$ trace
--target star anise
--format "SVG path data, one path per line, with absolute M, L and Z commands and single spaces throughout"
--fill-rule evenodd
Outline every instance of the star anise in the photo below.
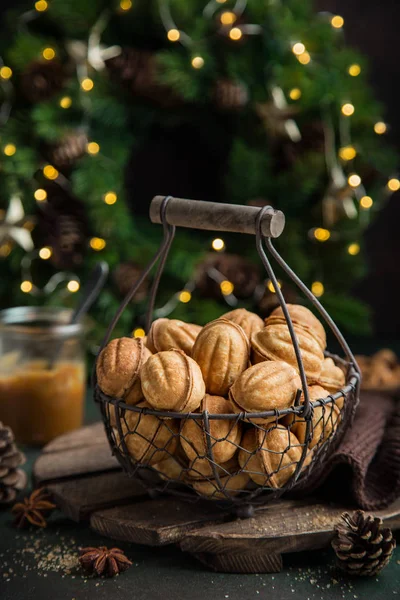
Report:
M 103 546 L 97 548 L 89 547 L 80 549 L 80 555 L 79 560 L 83 569 L 89 573 L 94 573 L 100 576 L 101 575 L 105 574 L 112 577 L 128 569 L 132 562 L 127 558 L 122 550 L 118 548 L 113 548 L 109 549 Z
M 15 522 L 16 527 L 23 528 L 31 525 L 43 528 L 47 526 L 46 519 L 51 512 L 56 506 L 51 502 L 48 494 L 46 493 L 44 488 L 38 488 L 32 492 L 30 496 L 24 498 L 23 502 L 19 502 L 14 505 L 11 510 L 16 515 Z

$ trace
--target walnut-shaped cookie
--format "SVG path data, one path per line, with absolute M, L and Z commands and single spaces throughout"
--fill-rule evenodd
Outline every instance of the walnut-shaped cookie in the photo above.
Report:
M 230 460 L 237 450 L 241 437 L 241 423 L 234 419 L 213 419 L 211 415 L 218 415 L 233 414 L 232 406 L 230 402 L 224 398 L 206 394 L 201 403 L 200 412 L 208 411 L 209 415 L 209 428 L 210 432 L 208 436 L 204 428 L 204 424 L 202 419 L 188 419 L 183 422 L 181 429 L 181 445 L 188 458 L 192 463 L 194 471 L 196 468 L 196 459 L 203 459 L 200 463 L 204 469 L 204 475 L 212 475 L 212 470 L 211 464 L 206 459 L 203 465 L 204 457 L 210 457 L 208 449 L 208 437 L 211 445 L 211 449 L 214 463 L 218 464 L 225 463 Z
M 322 370 L 317 383 L 331 394 L 335 393 L 341 389 L 345 386 L 345 375 L 343 371 L 340 367 L 335 364 L 332 358 L 325 358 L 322 365 Z M 340 409 L 341 407 L 337 401 L 337 403 Z M 343 399 L 341 399 L 342 403 L 343 405 Z
M 172 349 L 172 350 L 160 352 L 151 356 L 145 364 L 141 372 L 141 381 L 143 394 L 150 406 L 157 410 L 180 412 L 191 412 L 196 410 L 205 394 L 205 386 L 200 368 L 195 361 L 180 350 Z
M 296 436 L 283 426 L 279 425 L 268 430 L 263 430 L 255 427 L 247 431 L 242 440 L 238 458 L 240 466 L 244 472 L 248 472 L 251 478 L 257 485 L 275 488 L 283 487 L 289 480 L 294 473 L 302 454 L 302 448 Z
M 224 314 L 221 318 L 227 319 L 234 322 L 242 328 L 248 337 L 250 340 L 252 335 L 252 334 L 257 332 L 264 328 L 264 323 L 262 319 L 258 315 L 243 308 L 239 308 Z
M 254 363 L 258 363 L 266 360 L 285 361 L 299 371 L 296 355 L 288 327 L 284 324 L 272 324 L 253 335 L 251 340 L 253 352 L 252 358 Z M 294 326 L 307 380 L 311 382 L 317 381 L 320 375 L 324 358 L 321 348 L 315 338 L 310 335 L 303 329 Z
M 238 413 L 242 412 L 255 413 L 285 409 L 294 404 L 297 390 L 301 388 L 301 383 L 299 375 L 293 367 L 282 361 L 264 361 L 251 367 L 244 371 L 231 388 L 229 396 L 234 412 Z M 275 416 L 250 420 L 256 423 L 269 423 L 276 420 Z
M 170 350 L 172 348 L 183 350 L 186 354 L 190 355 L 194 343 L 202 327 L 198 325 L 184 322 L 180 320 L 161 318 L 154 321 L 147 337 L 147 346 L 153 353 Z
M 217 396 L 226 396 L 231 386 L 237 378 L 248 367 L 250 346 L 248 339 L 242 328 L 234 322 L 223 318 L 207 323 L 198 336 L 192 350 L 192 358 L 199 364 L 208 393 Z
M 185 477 L 186 469 L 175 456 L 168 456 L 167 459 L 153 465 L 153 468 L 157 471 L 160 478 L 166 481 L 178 481 L 183 482 Z
M 302 329 L 314 337 L 317 341 L 322 351 L 326 350 L 326 333 L 322 324 L 308 308 L 298 304 L 287 304 L 288 311 L 293 324 Z M 265 321 L 267 326 L 274 324 L 286 324 L 286 320 L 282 309 L 279 305 Z
M 202 480 L 187 480 L 199 494 L 215 499 L 229 499 L 230 496 L 235 496 L 246 488 L 250 481 L 250 477 L 248 473 L 241 472 L 236 456 L 228 462 L 221 466 L 218 472 L 219 482 L 212 477 L 208 477 Z

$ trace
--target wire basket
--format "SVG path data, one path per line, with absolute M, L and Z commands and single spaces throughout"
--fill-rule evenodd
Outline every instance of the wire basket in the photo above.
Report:
M 94 375 L 95 399 L 100 405 L 110 446 L 126 473 L 139 479 L 151 494 L 168 493 L 193 501 L 202 499 L 214 500 L 230 510 L 234 507 L 241 516 L 251 516 L 255 507 L 274 500 L 291 490 L 305 493 L 318 482 L 329 458 L 340 443 L 345 432 L 352 422 L 359 398 L 360 372 L 350 348 L 335 324 L 316 298 L 288 266 L 273 246 L 272 239 L 280 236 L 284 228 L 284 214 L 269 207 L 261 208 L 212 203 L 157 196 L 152 201 L 150 215 L 152 222 L 163 224 L 164 237 L 160 248 L 123 301 L 108 330 L 102 349 L 106 346 L 120 316 L 154 266 L 158 264 L 148 303 L 147 332 L 150 328 L 158 286 L 177 226 L 201 229 L 255 234 L 258 253 L 275 290 L 289 331 L 295 354 L 301 383 L 292 406 L 281 410 L 232 413 L 229 400 L 220 398 L 216 411 L 215 398 L 206 395 L 198 412 L 176 412 L 155 410 L 141 404 L 133 406 L 122 399 L 108 396 L 102 392 Z M 342 389 L 328 395 L 318 387 L 309 388 L 295 326 L 266 253 L 265 249 L 299 288 L 329 326 L 344 352 L 344 358 L 325 352 L 344 373 L 345 383 Z M 268 387 L 264 392 L 268 400 Z

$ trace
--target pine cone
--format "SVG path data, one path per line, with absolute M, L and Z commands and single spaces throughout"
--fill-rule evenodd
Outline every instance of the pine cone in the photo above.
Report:
M 335 526 L 335 537 L 331 543 L 337 556 L 339 567 L 350 574 L 362 576 L 368 575 L 373 576 L 380 572 L 389 562 L 396 544 L 390 529 L 382 527 L 382 520 L 365 514 L 362 510 L 357 510 L 351 515 L 345 512 L 341 516 L 341 521 Z
M 28 100 L 34 103 L 47 100 L 54 96 L 57 92 L 61 90 L 64 84 L 65 76 L 64 70 L 62 64 L 55 59 L 50 61 L 33 61 L 21 75 L 21 84 L 22 92 Z
M 78 159 L 85 155 L 88 141 L 86 133 L 80 130 L 76 130 L 65 135 L 58 144 L 52 147 L 49 152 L 49 161 L 55 166 L 60 169 L 66 169 L 71 168 Z
M 14 442 L 14 437 L 11 428 L 4 426 L 0 421 L 0 505 L 8 504 L 14 501 L 19 491 L 25 488 L 27 481 L 26 473 L 17 467 L 25 463 L 25 457 L 23 453 L 18 450 Z
M 117 266 L 113 273 L 113 277 L 116 285 L 121 295 L 125 297 L 133 285 L 135 281 L 137 281 L 142 273 L 142 268 L 133 261 L 126 261 Z M 132 301 L 134 303 L 140 303 L 147 297 L 148 291 L 148 280 L 145 280 L 139 288 Z
M 249 99 L 247 88 L 241 83 L 229 80 L 230 79 L 221 79 L 216 82 L 213 95 L 216 106 L 220 109 L 228 111 L 238 111 L 245 107 Z
M 196 285 L 200 292 L 205 296 L 220 299 L 221 295 L 220 283 L 221 277 L 231 282 L 234 286 L 233 294 L 239 298 L 248 298 L 253 295 L 256 288 L 260 281 L 259 271 L 255 265 L 240 256 L 226 253 L 221 254 L 211 253 L 203 262 L 198 265 L 195 276 Z

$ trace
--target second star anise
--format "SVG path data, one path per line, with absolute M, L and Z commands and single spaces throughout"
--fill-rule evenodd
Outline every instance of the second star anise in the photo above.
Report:
M 90 547 L 80 549 L 80 555 L 79 560 L 81 565 L 86 572 L 101 575 L 105 575 L 112 577 L 128 569 L 132 563 L 125 555 L 121 549 L 117 548 L 97 547 L 99 548 Z
M 11 510 L 15 515 L 15 523 L 16 527 L 21 528 L 31 525 L 43 528 L 47 526 L 46 519 L 47 517 L 56 506 L 51 502 L 49 496 L 43 487 L 38 489 L 34 490 L 30 496 L 24 498 L 23 502 L 19 502 L 14 505 Z

